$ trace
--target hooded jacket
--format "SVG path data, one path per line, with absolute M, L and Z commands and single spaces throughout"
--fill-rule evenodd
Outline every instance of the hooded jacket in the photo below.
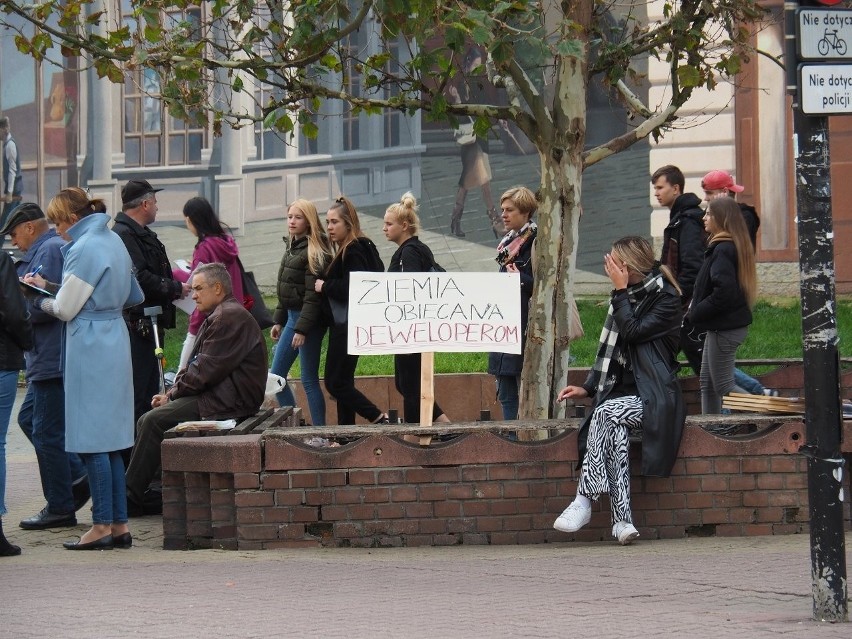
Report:
M 677 198 L 671 208 L 669 222 L 663 233 L 663 245 L 660 261 L 672 270 L 682 291 L 682 303 L 685 308 L 692 298 L 695 280 L 703 262 L 706 243 L 706 235 L 703 222 L 704 211 L 700 207 L 701 201 L 694 193 L 684 193 Z

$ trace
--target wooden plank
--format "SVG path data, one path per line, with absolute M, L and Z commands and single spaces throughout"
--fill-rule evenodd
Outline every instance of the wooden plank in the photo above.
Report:
M 805 407 L 804 401 L 800 398 L 793 398 L 775 397 L 737 393 L 731 393 L 723 398 L 723 408 L 727 408 L 733 410 L 763 412 L 771 412 L 804 413 Z
M 428 427 L 432 425 L 434 405 L 434 352 L 430 352 L 421 353 L 421 374 L 420 381 L 421 387 L 420 410 L 420 423 L 421 427 Z M 419 444 L 422 446 L 428 446 L 432 440 L 431 436 L 419 436 Z

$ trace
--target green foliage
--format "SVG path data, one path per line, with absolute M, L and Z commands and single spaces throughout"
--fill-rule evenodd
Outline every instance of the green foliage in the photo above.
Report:
M 98 75 L 120 84 L 127 69 L 144 67 L 155 70 L 161 78 L 160 92 L 174 115 L 192 113 L 198 121 L 206 121 L 198 112 L 206 109 L 214 123 L 260 119 L 284 133 L 291 132 L 295 113 L 307 109 L 314 115 L 321 107 L 313 99 L 339 97 L 350 101 L 355 113 L 379 113 L 384 108 L 401 108 L 410 114 L 422 109 L 429 119 L 456 122 L 459 115 L 473 115 L 479 135 L 498 119 L 514 120 L 532 139 L 536 139 L 537 114 L 551 107 L 542 101 L 545 76 L 557 77 L 562 64 L 588 64 L 588 77 L 600 74 L 607 84 L 639 76 L 632 68 L 634 58 L 648 54 L 670 61 L 673 75 L 672 102 L 682 105 L 696 87 L 713 88 L 717 77 L 737 74 L 748 54 L 749 24 L 763 12 L 755 0 L 664 2 L 662 22 L 644 25 L 629 11 L 622 10 L 620 23 L 608 16 L 609 3 L 587 0 L 552 5 L 562 16 L 544 11 L 537 0 L 470 0 L 450 4 L 433 0 L 377 0 L 352 3 L 342 0 L 286 0 L 272 4 L 259 0 L 131 0 L 130 6 L 140 28 L 134 31 L 102 10 L 98 0 L 70 0 L 32 4 L 22 0 L 2 2 L 5 13 L 29 20 L 36 29 L 16 35 L 16 47 L 40 60 L 59 43 L 63 56 L 91 52 Z M 458 75 L 461 56 L 472 41 L 488 52 L 493 67 L 488 70 L 499 84 L 517 87 L 521 109 L 496 106 L 485 115 L 478 104 L 448 105 L 445 96 L 447 83 Z M 251 93 L 246 83 L 251 77 L 279 88 L 260 116 L 217 97 L 215 70 L 225 69 L 231 91 Z M 349 38 L 368 27 L 364 22 L 370 14 L 377 16 L 379 43 L 369 54 L 349 46 Z M 345 72 L 354 69 L 363 75 L 358 93 L 348 96 Z M 588 10 L 592 22 L 578 21 Z M 396 51 L 412 53 L 398 59 Z M 577 99 L 567 94 L 557 100 Z
M 748 336 L 737 352 L 737 359 L 773 359 L 802 358 L 801 309 L 799 300 L 760 300 L 754 310 L 754 321 L 749 330 Z M 572 365 L 578 367 L 590 367 L 594 362 L 597 352 L 599 335 L 607 313 L 608 299 L 588 298 L 577 301 L 585 332 L 585 336 L 572 343 L 570 353 L 575 359 Z M 487 372 L 487 353 L 437 353 L 435 357 L 435 373 Z M 167 332 L 164 348 L 168 369 L 175 370 L 187 326 L 187 316 L 179 312 L 178 327 Z M 393 375 L 393 356 L 360 356 L 356 375 Z M 838 332 L 841 336 L 852 334 L 852 300 L 840 300 L 837 305 Z M 840 340 L 839 349 L 841 357 L 852 357 L 852 341 Z M 748 373 L 759 374 L 772 369 L 764 366 L 749 369 Z M 271 361 L 274 345 L 266 331 L 267 345 Z M 298 379 L 299 365 L 297 359 L 290 376 Z M 272 298 L 266 298 L 267 305 L 273 307 L 275 302 Z M 322 367 L 324 367 L 326 343 L 323 344 Z

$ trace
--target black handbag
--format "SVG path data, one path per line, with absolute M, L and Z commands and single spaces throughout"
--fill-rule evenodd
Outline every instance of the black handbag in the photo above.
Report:
M 274 325 L 274 321 L 272 315 L 264 303 L 262 295 L 256 281 L 253 273 L 245 270 L 239 258 L 236 259 L 240 270 L 243 289 L 243 305 L 251 314 L 258 324 L 261 330 L 268 328 Z

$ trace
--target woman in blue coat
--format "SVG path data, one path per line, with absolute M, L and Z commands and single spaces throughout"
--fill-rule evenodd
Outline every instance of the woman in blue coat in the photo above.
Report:
M 122 308 L 143 302 L 143 294 L 133 274 L 131 259 L 121 239 L 107 227 L 109 219 L 103 200 L 91 200 L 82 189 L 72 187 L 61 191 L 48 205 L 46 214 L 69 244 L 63 248 L 65 259 L 61 286 L 44 282 L 38 275 L 26 280 L 56 290 L 56 298 L 38 297 L 34 303 L 42 310 L 66 321 L 64 378 L 66 403 L 66 451 L 80 453 L 87 467 L 93 503 L 93 526 L 76 542 L 65 542 L 65 547 L 72 550 L 100 550 L 131 547 L 132 540 L 128 527 L 124 466 L 120 451 L 134 445 L 132 369 L 128 331 L 122 316 Z

